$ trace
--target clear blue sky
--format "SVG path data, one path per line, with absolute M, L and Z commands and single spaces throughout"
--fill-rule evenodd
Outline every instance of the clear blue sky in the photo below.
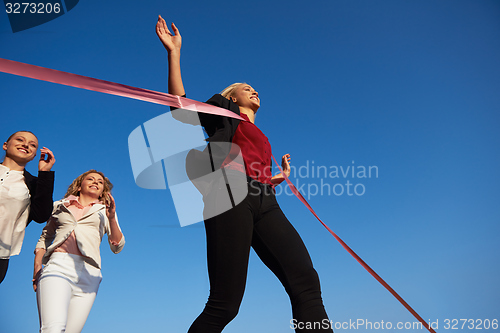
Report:
M 377 166 L 378 176 L 294 177 L 301 184 L 363 184 L 364 195 L 310 195 L 310 202 L 321 218 L 335 231 L 425 319 L 439 322 L 439 331 L 444 331 L 445 319 L 500 319 L 500 245 L 500 175 L 500 132 L 500 1 L 449 0 L 311 1 L 109 1 L 81 0 L 73 10 L 53 21 L 19 33 L 12 33 L 6 14 L 0 12 L 0 57 L 158 91 L 167 91 L 167 58 L 154 30 L 158 14 L 176 23 L 183 36 L 182 63 L 184 81 L 189 98 L 205 100 L 233 82 L 245 81 L 257 89 L 262 100 L 256 123 L 270 139 L 275 157 L 290 152 L 294 166 L 359 167 Z M 114 182 L 119 218 L 127 243 L 121 254 L 113 255 L 104 241 L 101 249 L 104 280 L 83 332 L 185 332 L 206 303 L 208 288 L 203 224 L 180 228 L 169 190 L 144 190 L 135 185 L 128 153 L 127 137 L 135 127 L 169 110 L 162 106 L 0 73 L 1 141 L 16 130 L 29 129 L 38 135 L 40 144 L 51 148 L 56 156 L 56 180 L 54 197 L 59 200 L 74 177 L 91 168 L 103 171 Z M 304 239 L 321 279 L 325 306 L 332 321 L 413 322 L 414 318 L 347 253 L 296 198 L 283 194 L 278 197 L 281 207 Z M 223 332 L 289 332 L 290 307 L 286 293 L 272 273 L 252 253 L 246 291 L 239 315 Z M 33 249 L 43 226 L 31 223 L 27 231 L 21 255 L 12 258 L 8 274 L 0 289 L 0 331 L 11 333 L 37 332 L 38 320 L 35 296 L 31 288 Z M 36 173 L 36 163 L 29 164 L 28 171 Z M 466 328 L 460 332 L 477 332 Z

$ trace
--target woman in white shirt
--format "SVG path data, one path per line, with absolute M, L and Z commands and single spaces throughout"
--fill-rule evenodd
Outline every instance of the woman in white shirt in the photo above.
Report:
M 55 332 L 78 333 L 82 330 L 94 301 L 102 278 L 101 271 L 101 261 L 99 247 L 104 233 L 108 234 L 108 240 L 111 250 L 115 253 L 121 252 L 125 241 L 117 220 L 115 210 L 115 202 L 110 193 L 112 185 L 103 173 L 93 170 L 89 170 L 75 179 L 69 187 L 64 199 L 55 202 L 52 215 L 48 221 L 36 246 L 35 253 L 33 287 L 37 294 L 37 299 L 41 333 L 51 333 Z
M 53 204 L 52 197 L 54 182 L 54 172 L 50 171 L 55 161 L 53 153 L 44 146 L 41 150 L 41 156 L 38 167 L 38 177 L 33 176 L 25 170 L 26 164 L 35 158 L 38 147 L 38 139 L 34 134 L 28 131 L 18 131 L 11 135 L 3 145 L 5 157 L 0 166 L 0 284 L 5 277 L 8 267 L 10 257 L 19 254 L 21 249 L 27 224 L 32 220 L 41 223 L 47 221 L 51 214 Z

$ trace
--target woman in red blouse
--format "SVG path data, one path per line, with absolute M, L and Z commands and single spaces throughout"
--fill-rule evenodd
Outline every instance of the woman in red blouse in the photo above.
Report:
M 283 181 L 283 176 L 271 176 L 271 147 L 266 136 L 254 124 L 256 112 L 260 106 L 259 95 L 250 85 L 236 82 L 206 102 L 227 109 L 241 116 L 245 121 L 199 113 L 199 122 L 209 136 L 207 148 L 202 152 L 194 150 L 187 155 L 187 173 L 191 179 L 202 179 L 205 173 L 203 165 L 212 166 L 206 169 L 221 170 L 233 205 L 230 209 L 205 217 L 205 225 L 207 241 L 207 257 L 210 285 L 210 296 L 203 311 L 190 327 L 189 333 L 206 332 L 220 332 L 237 314 L 245 289 L 250 248 L 254 249 L 260 258 L 280 280 L 290 298 L 296 331 L 319 332 L 332 332 L 327 315 L 322 302 L 319 279 L 306 248 L 297 232 L 284 215 L 275 198 L 274 187 Z M 167 51 L 169 68 L 168 89 L 170 94 L 185 96 L 180 67 L 181 35 L 172 22 L 173 35 L 168 29 L 164 20 L 160 16 L 156 26 L 157 34 Z M 235 189 L 228 181 L 233 171 L 245 171 L 246 176 L 245 189 L 247 194 L 242 201 L 233 201 L 231 191 Z M 204 194 L 205 210 L 208 204 L 217 206 L 220 202 L 221 185 L 218 194 L 209 196 L 210 189 Z M 287 153 L 281 160 L 285 174 L 290 174 L 290 157 Z M 232 157 L 239 154 L 243 157 L 243 166 Z

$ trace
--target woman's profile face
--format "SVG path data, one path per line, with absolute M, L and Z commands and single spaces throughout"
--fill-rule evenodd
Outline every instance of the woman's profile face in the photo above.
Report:
M 243 107 L 247 107 L 253 110 L 257 110 L 260 106 L 260 100 L 258 96 L 258 92 L 253 89 L 250 85 L 246 84 L 240 84 L 235 90 L 231 98 L 238 106 Z
M 21 131 L 14 134 L 10 139 L 10 140 L 4 143 L 3 148 L 6 152 L 6 157 L 7 157 L 21 164 L 25 164 L 32 160 L 36 156 L 36 152 L 38 148 L 38 141 L 36 137 L 32 133 L 26 132 Z
M 104 188 L 104 179 L 100 174 L 96 173 L 90 173 L 84 177 L 81 184 L 79 189 L 80 195 L 84 195 L 92 197 L 99 198 L 103 192 Z

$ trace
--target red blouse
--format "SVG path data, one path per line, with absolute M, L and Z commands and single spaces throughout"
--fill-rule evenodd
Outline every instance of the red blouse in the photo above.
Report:
M 243 157 L 246 174 L 252 178 L 262 183 L 272 185 L 271 180 L 272 176 L 271 163 L 271 147 L 268 139 L 255 124 L 251 123 L 246 115 L 242 113 L 239 115 L 248 121 L 241 121 L 238 126 L 233 137 L 232 143 L 236 144 L 241 149 L 241 153 Z M 241 165 L 239 167 L 236 163 L 231 163 L 233 154 L 237 155 L 238 151 L 237 147 L 233 147 L 228 157 L 222 166 L 243 171 Z

